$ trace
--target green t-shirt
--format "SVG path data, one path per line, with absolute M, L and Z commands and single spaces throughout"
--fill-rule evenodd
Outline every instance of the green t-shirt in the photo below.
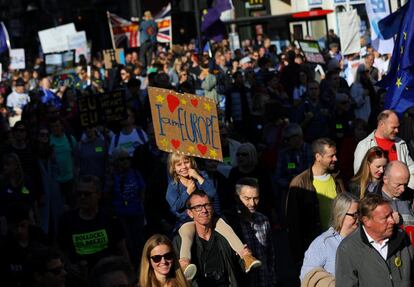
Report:
M 66 182 L 74 178 L 74 163 L 73 156 L 74 152 L 68 140 L 68 138 L 64 133 L 61 137 L 57 137 L 52 134 L 50 138 L 50 143 L 54 148 L 54 150 L 58 167 L 58 171 L 57 182 Z M 76 146 L 76 141 L 71 135 L 70 138 L 74 149 Z

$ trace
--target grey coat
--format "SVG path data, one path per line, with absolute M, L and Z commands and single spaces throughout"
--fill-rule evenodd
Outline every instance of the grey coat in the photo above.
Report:
M 374 287 L 409 287 L 413 286 L 414 266 L 413 260 L 414 256 L 414 250 L 408 237 L 404 231 L 398 228 L 394 232 L 393 236 L 389 239 L 388 248 L 387 260 L 384 260 L 382 256 L 369 243 L 362 226 L 345 238 L 338 247 L 336 259 L 336 287 Z

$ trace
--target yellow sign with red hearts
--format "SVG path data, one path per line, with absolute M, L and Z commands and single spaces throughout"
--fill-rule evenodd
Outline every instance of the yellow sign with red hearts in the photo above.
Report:
M 148 89 L 152 118 L 156 141 L 158 148 L 167 152 L 178 152 L 186 155 L 215 160 L 222 161 L 222 153 L 216 104 L 214 100 L 187 93 L 181 94 L 171 90 L 152 87 Z

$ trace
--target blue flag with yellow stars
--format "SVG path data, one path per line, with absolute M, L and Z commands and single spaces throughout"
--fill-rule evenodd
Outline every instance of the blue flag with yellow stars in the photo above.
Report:
M 380 21 L 379 25 L 382 34 L 391 36 L 397 33 L 396 39 L 388 73 L 377 85 L 387 88 L 384 105 L 384 109 L 393 109 L 399 114 L 403 113 L 409 108 L 414 106 L 414 49 L 413 45 L 414 31 L 414 0 L 409 0 L 401 9 Z

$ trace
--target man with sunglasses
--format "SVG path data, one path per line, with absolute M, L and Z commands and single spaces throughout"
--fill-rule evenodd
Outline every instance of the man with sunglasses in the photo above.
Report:
M 374 131 L 364 139 L 359 142 L 355 150 L 354 157 L 354 174 L 359 170 L 362 161 L 367 151 L 374 146 L 378 146 L 388 152 L 388 157 L 389 161 L 399 160 L 405 163 L 408 167 L 411 175 L 414 173 L 414 162 L 409 153 L 408 147 L 406 142 L 397 136 L 399 129 L 399 125 L 400 125 L 398 116 L 393 110 L 384 110 L 377 116 L 377 129 Z M 414 189 L 414 177 L 410 177 L 409 187 Z
M 340 244 L 337 251 L 335 269 L 336 287 L 349 287 L 353 286 L 366 287 L 376 286 L 387 287 L 406 287 L 413 286 L 413 268 L 414 250 L 408 237 L 402 229 L 395 228 L 396 223 L 393 216 L 393 210 L 389 201 L 378 194 L 369 194 L 360 201 L 359 210 L 360 225 L 358 229 L 345 238 Z
M 197 266 L 197 273 L 194 279 L 199 287 L 209 287 L 214 286 L 219 287 L 232 286 L 230 287 L 244 286 L 243 284 L 245 277 L 243 270 L 243 263 L 233 250 L 226 239 L 215 230 L 215 222 L 213 205 L 211 200 L 205 192 L 196 190 L 189 197 L 187 201 L 187 213 L 194 221 L 196 231 L 191 253 L 192 257 L 191 261 Z M 174 240 L 175 248 L 178 254 L 181 246 L 181 236 L 176 236 Z

